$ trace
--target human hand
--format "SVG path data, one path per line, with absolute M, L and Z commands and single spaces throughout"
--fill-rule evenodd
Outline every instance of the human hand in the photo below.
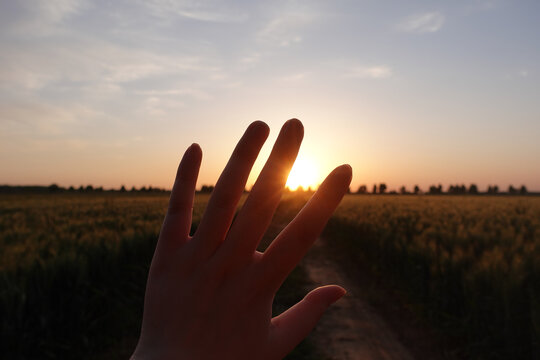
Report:
M 345 294 L 345 290 L 336 285 L 320 287 L 312 291 L 301 301 L 277 317 L 272 318 L 272 304 L 275 293 L 315 240 L 348 188 L 352 174 L 350 166 L 344 165 L 337 168 L 327 177 L 318 190 L 290 224 L 277 236 L 263 254 L 255 249 L 270 223 L 281 196 L 289 172 L 297 155 L 303 136 L 303 127 L 300 121 L 292 118 L 283 126 L 269 157 L 246 201 L 233 222 L 233 218 L 252 166 L 269 132 L 268 125 L 259 121 L 252 123 L 241 138 L 218 181 L 199 225 L 193 237 L 189 236 L 195 187 L 202 156 L 201 148 L 195 144 L 188 148 L 179 166 L 172 192 L 168 211 L 164 221 L 151 265 L 146 291 L 141 335 L 132 359 L 280 359 L 288 353 L 309 333 L 328 306 Z

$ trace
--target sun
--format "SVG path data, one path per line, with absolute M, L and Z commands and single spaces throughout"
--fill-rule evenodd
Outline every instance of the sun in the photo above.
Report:
M 300 186 L 304 189 L 311 187 L 311 189 L 315 189 L 318 184 L 318 179 L 319 175 L 317 166 L 315 162 L 308 158 L 299 156 L 296 160 L 292 168 L 287 180 L 286 185 L 290 190 L 297 190 Z

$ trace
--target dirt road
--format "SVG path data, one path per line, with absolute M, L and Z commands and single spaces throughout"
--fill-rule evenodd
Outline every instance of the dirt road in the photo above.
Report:
M 350 278 L 334 263 L 325 256 L 325 239 L 318 239 L 313 247 L 303 261 L 302 265 L 313 283 L 317 286 L 331 284 L 338 284 L 347 289 L 348 293 L 328 310 L 310 336 L 313 343 L 329 358 L 335 360 L 412 360 L 413 356 L 409 352 L 398 340 L 396 336 L 383 320 L 378 316 L 362 297 L 360 286 Z

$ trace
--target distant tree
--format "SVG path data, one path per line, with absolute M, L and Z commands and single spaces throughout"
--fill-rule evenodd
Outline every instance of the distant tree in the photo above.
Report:
M 200 192 L 203 193 L 211 193 L 213 191 L 214 187 L 215 186 L 207 185 L 203 185 L 201 188 Z
M 403 186 L 405 185 L 401 186 L 400 190 L 400 194 L 406 194 L 408 193 L 405 186 Z
M 508 189 L 508 193 L 511 194 L 517 194 L 517 189 L 512 186 L 514 185 L 510 185 Z
M 377 185 L 375 184 L 374 183 L 372 193 L 375 194 L 377 193 Z
M 84 188 L 83 185 L 80 185 L 80 187 L 78 189 L 79 192 L 84 192 Z
M 55 183 L 48 186 L 48 191 L 51 192 L 55 193 L 56 192 L 60 191 L 61 188 L 56 184 Z
M 499 187 L 496 185 L 494 185 L 492 189 L 494 194 L 497 194 L 499 191 Z
M 476 184 L 471 184 L 469 188 L 469 194 L 478 194 L 478 188 Z
M 451 194 L 465 194 L 466 192 L 466 188 L 464 185 L 460 185 L 456 184 L 457 185 L 450 185 L 448 189 L 448 193 Z
M 384 194 L 385 193 L 387 189 L 387 185 L 385 183 L 381 183 L 379 186 L 379 192 L 380 194 Z
M 132 186 L 131 190 L 129 191 L 132 192 L 136 192 L 137 190 L 135 186 Z
M 104 191 L 103 186 L 100 186 L 96 188 L 93 190 L 97 192 L 102 192 Z
M 72 192 L 76 190 L 75 189 L 73 186 L 69 186 L 68 191 Z
M 520 189 L 520 194 L 524 195 L 528 193 L 527 188 L 526 189 L 525 185 L 522 185 Z
M 442 192 L 442 185 L 439 184 L 438 186 L 432 185 L 429 188 L 429 194 L 441 194 Z
M 92 185 L 87 185 L 85 189 L 86 192 L 93 192 L 93 190 L 94 190 Z
M 367 192 L 367 187 L 366 185 L 362 185 L 358 188 L 357 193 L 360 194 L 366 194 Z
M 418 185 L 415 185 L 414 190 L 414 194 L 418 194 L 420 193 L 420 189 Z
M 492 185 L 488 186 L 488 188 L 487 193 L 490 194 L 497 194 L 499 189 L 497 185 L 491 186 Z
M 126 189 L 124 185 L 122 185 L 120 189 L 120 192 L 126 192 Z

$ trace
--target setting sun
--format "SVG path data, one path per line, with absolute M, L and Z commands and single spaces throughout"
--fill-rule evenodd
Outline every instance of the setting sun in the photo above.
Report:
M 300 187 L 306 189 L 310 187 L 314 189 L 318 186 L 319 176 L 318 172 L 318 168 L 315 162 L 311 159 L 299 156 L 296 160 L 292 168 L 287 180 L 286 185 L 290 190 L 296 190 Z

